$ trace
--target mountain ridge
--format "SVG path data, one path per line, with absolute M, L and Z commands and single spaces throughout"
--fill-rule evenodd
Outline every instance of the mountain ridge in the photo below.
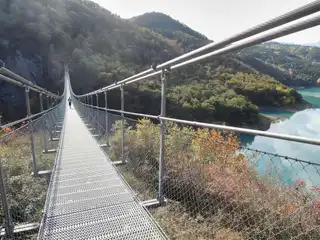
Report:
M 0 58 L 6 63 L 11 62 L 11 68 L 21 69 L 16 59 L 20 54 L 26 67 L 26 71 L 21 71 L 22 76 L 32 76 L 33 65 L 37 66 L 37 79 L 30 79 L 51 90 L 62 90 L 63 84 L 61 80 L 64 63 L 68 62 L 73 89 L 77 93 L 88 92 L 123 79 L 148 68 L 152 65 L 164 62 L 211 42 L 206 37 L 182 24 L 164 14 L 160 14 L 159 25 L 152 29 L 141 26 L 129 20 L 122 19 L 109 11 L 90 1 L 58 0 L 36 0 L 12 1 L 0 0 L 0 38 Z M 243 60 L 236 53 L 212 59 L 203 64 L 195 64 L 173 72 L 168 83 L 168 116 L 212 122 L 225 122 L 232 125 L 241 125 L 245 123 L 255 124 L 259 121 L 258 106 L 283 106 L 292 105 L 301 101 L 301 96 L 293 89 L 289 88 L 272 78 L 261 74 L 252 67 L 252 62 Z M 125 91 L 125 102 L 126 110 L 146 113 L 155 115 L 159 114 L 160 85 L 158 79 L 154 78 L 149 80 L 126 86 Z M 0 100 L 6 104 L 1 104 L 0 112 L 7 114 L 10 104 L 6 98 L 1 97 L 1 91 L 11 94 L 8 86 L 4 85 L 0 92 Z M 110 108 L 119 108 L 119 91 L 110 91 Z M 240 84 L 241 80 L 250 83 L 250 89 Z M 161 29 L 163 21 L 167 24 Z M 171 33 L 168 37 L 160 33 L 166 34 Z M 168 26 L 175 29 L 169 31 Z M 23 109 L 23 103 L 18 103 Z M 190 93 L 185 96 L 184 92 Z M 267 92 L 269 97 L 265 97 Z
M 193 29 L 192 29 L 185 24 L 181 22 L 178 20 L 172 18 L 171 16 L 164 13 L 153 11 L 155 12 L 147 12 L 141 15 L 135 16 L 131 18 L 127 19 L 129 21 L 137 24 L 137 25 L 146 27 L 150 29 L 154 29 L 157 30 L 161 28 L 161 29 L 165 28 L 162 26 L 166 24 L 165 29 L 168 30 L 175 31 L 179 31 L 179 30 L 196 38 L 198 38 L 204 40 L 209 40 L 205 35 Z
M 184 52 L 188 52 L 198 48 L 207 44 L 214 41 L 208 39 L 207 37 L 200 33 L 192 29 L 179 21 L 174 19 L 168 15 L 158 12 L 149 12 L 129 19 L 127 20 L 141 27 L 143 27 L 155 32 L 156 32 L 169 39 L 171 43 L 178 44 Z
M 247 71 L 253 70 L 268 75 L 285 84 L 293 87 L 306 86 L 314 86 L 318 77 L 313 74 L 318 66 L 320 58 L 320 49 L 313 47 L 290 43 L 282 43 L 274 41 L 269 41 L 269 42 L 248 48 L 241 51 L 237 54 L 231 54 L 232 61 L 236 61 L 244 67 L 248 67 Z M 163 34 L 172 40 L 174 40 L 179 44 L 184 46 L 184 52 L 188 52 L 209 43 L 209 42 L 200 41 L 207 38 L 196 37 L 204 35 L 191 29 L 185 30 L 185 26 L 178 21 L 165 14 L 156 12 L 149 12 L 129 19 L 130 21 L 135 23 L 140 26 L 145 27 L 152 31 L 162 34 L 170 31 L 170 35 Z M 191 44 L 190 42 L 181 40 L 181 37 L 175 32 L 183 32 L 183 40 L 188 39 L 189 31 L 193 31 L 193 41 L 197 44 Z M 277 59 L 279 50 L 284 57 L 285 58 L 274 62 L 269 61 L 271 58 Z M 294 60 L 297 62 L 293 62 L 293 66 L 288 65 L 288 60 Z M 266 59 L 261 53 L 269 55 L 270 59 Z M 296 59 L 290 59 L 292 54 L 295 54 Z M 302 65 L 306 69 L 299 68 L 298 65 Z M 308 54 L 314 57 L 306 58 Z M 308 71 L 307 68 L 312 68 L 312 71 Z M 256 54 L 258 50 L 261 54 Z M 301 58 L 303 53 L 305 58 Z

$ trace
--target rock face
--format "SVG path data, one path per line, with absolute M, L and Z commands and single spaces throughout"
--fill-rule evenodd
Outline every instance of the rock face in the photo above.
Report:
M 14 44 L 5 39 L 0 39 L 0 67 L 5 67 L 10 70 L 23 77 L 41 86 L 45 86 L 46 75 L 45 73 L 46 69 L 45 66 L 47 66 L 46 61 L 40 56 L 26 53 L 22 47 L 18 46 L 21 44 Z M 24 117 L 26 115 L 25 108 L 25 100 L 24 91 L 21 87 L 16 87 L 11 84 L 1 81 L 0 84 L 0 115 L 3 115 L 5 121 L 8 120 Z
M 23 48 L 20 48 L 19 44 L 13 44 L 9 42 L 9 41 L 5 39 L 0 39 L 0 67 L 2 62 L 5 67 L 29 80 L 38 84 L 43 84 L 43 74 L 44 76 L 43 67 L 43 60 L 41 56 L 32 54 L 27 54 L 23 52 Z

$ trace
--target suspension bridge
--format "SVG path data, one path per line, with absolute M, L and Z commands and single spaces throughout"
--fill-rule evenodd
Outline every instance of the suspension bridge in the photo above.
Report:
M 2 227 L 1 236 L 5 239 L 55 239 L 169 239 L 174 231 L 169 229 L 173 222 L 182 221 L 186 214 L 190 217 L 182 225 L 188 229 L 194 227 L 191 218 L 200 214 L 203 220 L 194 220 L 199 224 L 210 224 L 212 237 L 225 230 L 227 224 L 229 232 L 248 227 L 246 239 L 268 238 L 273 239 L 320 239 L 319 216 L 316 194 L 296 190 L 308 184 L 316 184 L 320 175 L 320 165 L 304 159 L 264 152 L 239 146 L 232 152 L 228 152 L 235 147 L 225 142 L 215 142 L 210 156 L 216 160 L 220 157 L 263 162 L 273 166 L 286 165 L 289 172 L 293 172 L 291 181 L 298 180 L 300 176 L 307 176 L 309 181 L 303 182 L 293 191 L 278 185 L 264 184 L 245 167 L 238 171 L 239 179 L 223 168 L 208 164 L 200 164 L 191 160 L 192 144 L 200 137 L 190 130 L 187 134 L 184 130 L 167 131 L 166 121 L 185 126 L 190 126 L 265 137 L 318 146 L 320 140 L 241 128 L 176 119 L 166 116 L 166 100 L 167 84 L 171 71 L 217 56 L 232 52 L 319 25 L 320 20 L 318 16 L 283 27 L 283 25 L 320 11 L 320 0 L 311 3 L 220 42 L 210 44 L 123 80 L 89 93 L 78 95 L 73 92 L 68 69 L 66 65 L 64 93 L 60 95 L 53 93 L 4 68 L 0 68 L 0 80 L 25 90 L 27 117 L 17 121 L 1 125 L 1 129 L 10 129 L 0 139 L 1 143 L 0 186 Z M 124 88 L 128 85 L 160 75 L 161 83 L 161 114 L 157 116 L 125 111 L 124 100 Z M 121 110 L 108 108 L 108 92 L 119 88 L 121 93 Z M 33 114 L 30 102 L 30 91 L 39 94 L 40 112 Z M 244 183 L 240 193 L 228 188 L 231 181 Z M 239 203 L 249 202 L 251 206 L 236 206 L 229 200 L 237 194 Z M 166 206 L 173 206 L 164 218 L 157 210 Z M 222 225 L 216 219 L 219 213 L 225 213 Z M 173 149 L 168 147 L 166 139 L 176 142 Z M 260 36 L 255 35 L 281 26 L 281 28 Z M 154 122 L 141 122 L 135 118 L 149 118 Z M 70 96 L 73 102 L 71 109 L 66 103 Z M 174 218 L 179 211 L 184 213 L 179 219 Z M 217 146 L 226 152 L 216 153 Z M 284 211 L 289 211 L 289 215 L 278 216 Z M 301 219 L 307 222 L 309 226 L 304 226 Z
M 135 198 L 133 193 L 117 173 L 110 160 L 98 146 L 96 141 L 76 111 L 66 107 L 65 117 L 61 135 L 63 141 L 58 160 L 55 165 L 49 189 L 49 201 L 46 209 L 41 230 L 41 239 L 67 239 L 71 237 L 74 239 L 96 239 L 100 238 L 111 239 L 163 239 L 163 236 L 143 207 Z M 70 97 L 68 74 L 66 77 L 66 98 Z

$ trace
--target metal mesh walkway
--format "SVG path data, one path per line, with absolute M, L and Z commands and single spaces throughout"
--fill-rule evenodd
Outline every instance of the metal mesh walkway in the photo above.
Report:
M 144 208 L 134 199 L 133 194 L 118 174 L 110 161 L 97 144 L 75 109 L 66 109 L 65 123 L 62 132 L 61 150 L 54 169 L 49 190 L 47 204 L 43 221 L 39 235 L 39 239 L 141 239 L 165 239 Z

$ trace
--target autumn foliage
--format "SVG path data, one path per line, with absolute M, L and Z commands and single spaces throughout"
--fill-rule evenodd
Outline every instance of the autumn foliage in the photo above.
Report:
M 219 230 L 219 226 L 228 228 L 239 233 L 242 239 L 250 238 L 255 239 L 318 239 L 320 219 L 320 201 L 310 195 L 303 180 L 297 180 L 294 186 L 285 185 L 276 176 L 268 174 L 262 175 L 257 173 L 253 159 L 261 158 L 262 154 L 257 151 L 248 150 L 244 151 L 238 139 L 234 134 L 221 132 L 216 130 L 202 129 L 195 129 L 167 122 L 166 127 L 164 188 L 165 196 L 171 201 L 179 202 L 185 211 L 194 216 L 199 216 L 211 226 Z M 141 120 L 140 122 L 126 131 L 126 157 L 128 161 L 128 170 L 132 172 L 137 179 L 147 184 L 147 188 L 157 190 L 158 184 L 159 134 L 159 127 L 147 120 Z M 110 152 L 115 160 L 121 157 L 121 147 L 120 129 L 115 131 Z M 318 191 L 315 186 L 313 191 Z M 136 183 L 137 186 L 142 184 Z
M 6 128 L 0 128 L 0 137 L 9 133 L 12 132 L 12 129 L 8 127 L 4 127 Z
M 239 141 L 235 135 L 231 133 L 227 133 L 226 135 L 222 135 L 222 133 L 216 130 L 198 129 L 195 134 L 195 138 L 192 141 L 193 149 L 195 156 L 195 160 L 204 164 L 213 164 L 216 166 L 228 166 L 231 170 L 240 171 L 247 167 L 247 161 L 243 154 L 236 154 L 236 153 L 240 146 Z

